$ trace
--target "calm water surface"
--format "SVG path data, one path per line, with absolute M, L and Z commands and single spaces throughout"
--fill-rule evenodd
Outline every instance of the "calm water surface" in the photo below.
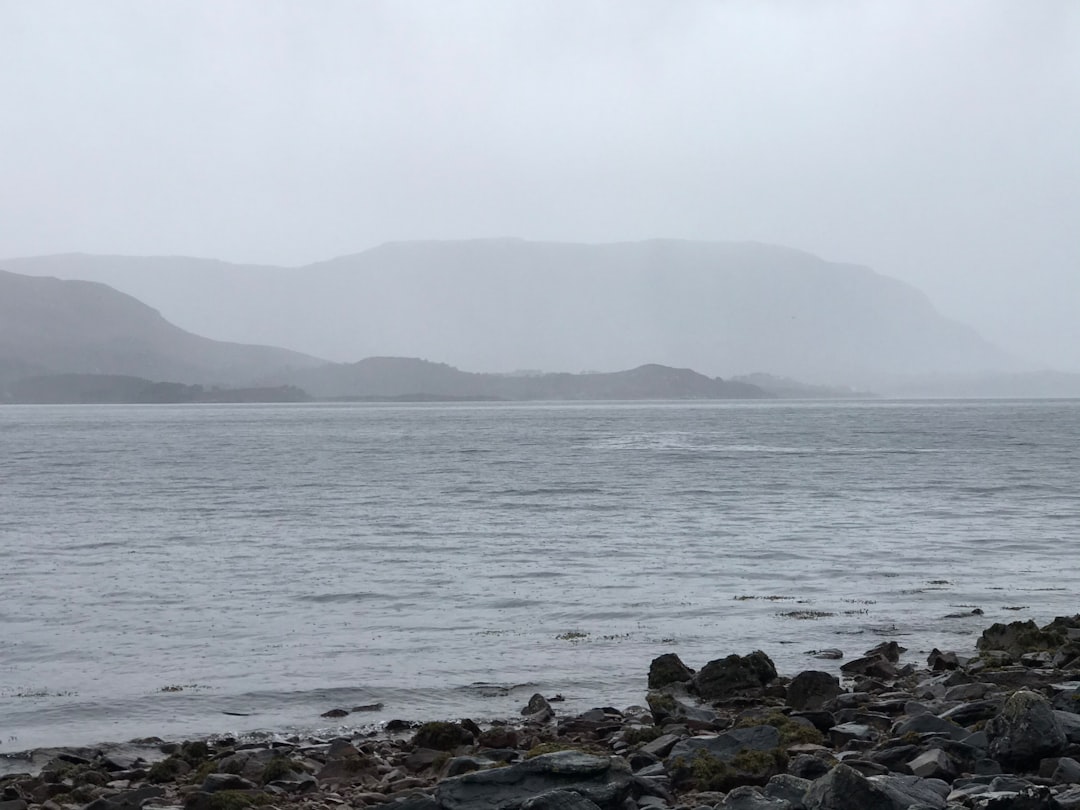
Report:
M 544 405 L 0 407 L 0 752 L 135 737 L 326 728 L 322 711 L 382 701 L 383 712 L 346 717 L 346 724 L 469 716 L 480 719 L 514 714 L 534 691 L 564 694 L 567 709 L 642 703 L 649 659 L 674 649 L 693 667 L 723 655 L 763 648 L 785 673 L 831 665 L 806 656 L 808 650 L 835 646 L 854 656 L 885 638 L 898 638 L 916 661 L 934 645 L 966 650 L 990 621 L 1077 613 L 1080 572 L 1074 564 L 1080 534 L 1080 402 L 770 403 Z M 985 617 L 945 618 L 980 607 Z

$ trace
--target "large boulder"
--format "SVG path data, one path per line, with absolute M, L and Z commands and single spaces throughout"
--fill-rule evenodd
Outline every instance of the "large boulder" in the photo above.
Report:
M 787 764 L 787 757 L 781 747 L 780 731 L 772 726 L 765 725 L 746 728 L 737 728 L 718 735 L 693 737 L 682 740 L 673 747 L 665 762 L 673 783 L 684 788 L 694 787 L 699 790 L 727 790 L 735 786 L 749 784 L 763 785 L 772 777 L 782 772 Z
M 838 679 L 830 673 L 820 671 L 809 670 L 800 673 L 794 677 L 787 687 L 787 704 L 799 711 L 815 711 L 820 709 L 827 703 L 842 692 Z
M 651 661 L 648 677 L 648 689 L 659 689 L 670 684 L 688 682 L 694 677 L 694 671 L 685 665 L 676 653 L 668 653 L 659 656 Z
M 943 809 L 947 806 L 948 784 L 938 780 L 892 774 L 872 777 L 867 777 L 847 765 L 839 764 L 831 769 L 826 775 L 814 781 L 807 792 L 804 803 L 807 810 L 903 810 L 913 807 Z
M 461 746 L 471 744 L 474 738 L 472 733 L 460 723 L 446 722 L 430 722 L 422 725 L 417 731 L 412 740 L 412 746 L 416 748 L 424 748 L 439 751 L 451 751 Z
M 1067 641 L 1067 632 L 1063 627 L 1052 623 L 1044 628 L 1039 628 L 1033 620 L 993 624 L 983 632 L 976 645 L 980 652 L 987 652 L 997 650 L 1004 651 L 1015 659 L 1026 653 L 1040 651 L 1050 651 L 1055 650 Z
M 760 694 L 764 686 L 776 678 L 777 674 L 774 664 L 764 652 L 758 650 L 746 656 L 733 655 L 708 662 L 693 678 L 693 687 L 701 697 L 707 700 L 717 700 L 739 696 Z
M 1006 766 L 1019 769 L 1037 769 L 1041 759 L 1061 755 L 1066 749 L 1068 742 L 1061 723 L 1046 698 L 1035 692 L 1020 690 L 1009 697 L 999 714 L 989 720 L 985 729 L 989 740 L 989 755 Z
M 619 810 L 628 795 L 632 777 L 629 767 L 622 759 L 594 756 L 575 751 L 564 751 L 539 756 L 508 766 L 468 774 L 441 782 L 436 790 L 436 799 L 444 810 L 517 810 L 528 800 L 553 791 L 568 791 L 589 800 L 603 810 Z M 561 802 L 567 797 L 552 797 L 552 802 Z

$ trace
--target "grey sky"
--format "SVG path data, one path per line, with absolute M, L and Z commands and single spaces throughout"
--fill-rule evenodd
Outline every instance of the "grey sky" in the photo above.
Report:
M 0 0 L 0 257 L 62 252 L 197 255 L 246 262 L 298 264 L 353 252 L 393 239 L 501 236 L 586 241 L 673 237 L 766 241 L 805 249 L 829 259 L 862 263 L 920 286 L 947 313 L 966 321 L 1006 347 L 1052 365 L 1080 368 L 1080 4 L 1071 0 L 887 2 L 566 1 L 366 2 Z

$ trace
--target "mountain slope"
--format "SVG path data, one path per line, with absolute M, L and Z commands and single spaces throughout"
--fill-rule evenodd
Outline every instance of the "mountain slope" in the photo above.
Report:
M 458 366 L 507 371 L 520 368 L 580 370 L 626 368 L 648 362 L 693 369 L 719 376 L 764 372 L 813 382 L 871 386 L 894 376 L 1016 369 L 1012 359 L 968 328 L 942 317 L 919 290 L 861 267 L 831 263 L 797 250 L 750 243 L 706 243 L 669 240 L 593 245 L 504 240 L 392 243 L 355 255 L 294 269 L 228 265 L 204 260 L 61 256 L 0 263 L 27 272 L 105 279 L 162 309 L 171 319 L 201 333 L 227 339 L 285 344 L 344 362 L 371 355 L 434 356 Z
M 239 384 L 270 374 L 319 364 L 323 361 L 291 351 L 264 346 L 222 343 L 191 334 L 167 322 L 159 313 L 130 296 L 98 283 L 25 276 L 0 270 L 0 371 L 7 379 L 53 373 L 102 374 L 127 375 L 185 383 L 201 382 Z

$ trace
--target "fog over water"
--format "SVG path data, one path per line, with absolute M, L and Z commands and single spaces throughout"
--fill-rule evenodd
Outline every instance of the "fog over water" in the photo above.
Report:
M 1075 318 L 1080 261 L 1080 5 L 1072 2 L 691 2 L 370 2 L 95 2 L 0 2 L 0 257 L 70 252 L 205 256 L 239 262 L 299 265 L 401 239 L 498 237 L 597 242 L 665 237 L 776 243 L 867 266 L 917 285 L 943 310 L 1014 353 L 1050 366 L 1080 370 L 1080 336 Z

